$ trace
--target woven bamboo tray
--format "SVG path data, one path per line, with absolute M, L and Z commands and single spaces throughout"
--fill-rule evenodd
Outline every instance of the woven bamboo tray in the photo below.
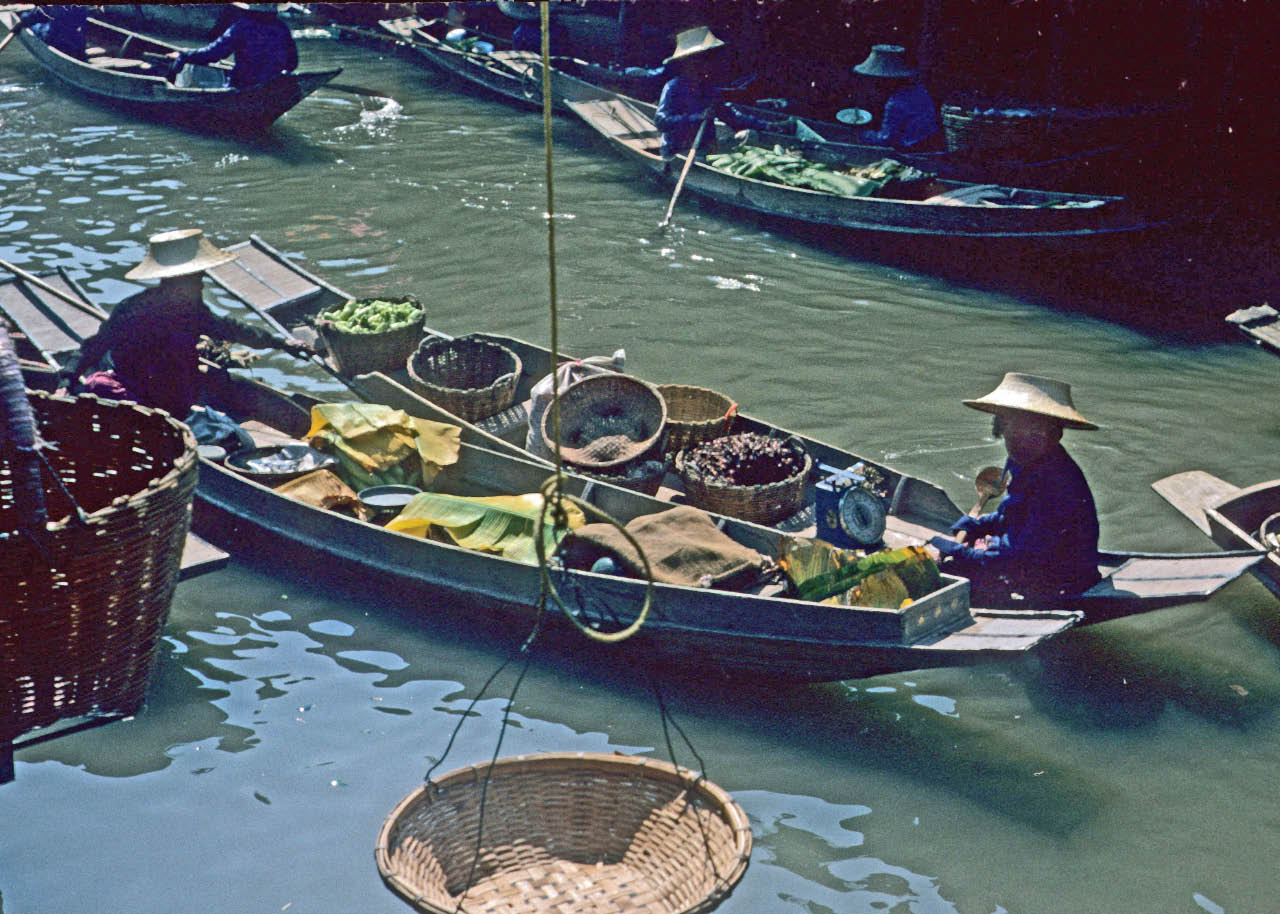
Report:
M 686 464 L 690 451 L 679 451 L 674 458 L 675 469 L 680 477 L 689 503 L 706 510 L 766 525 L 775 524 L 797 513 L 805 505 L 806 483 L 813 464 L 811 457 L 805 452 L 802 470 L 787 478 L 773 483 L 758 485 L 733 485 L 710 482 L 697 473 L 690 472 Z
M 667 405 L 655 386 L 628 375 L 608 373 L 584 377 L 559 394 L 561 455 L 565 461 L 593 472 L 610 472 L 631 461 L 658 451 L 667 420 Z M 542 417 L 542 437 L 553 448 L 553 409 L 547 408 Z
M 464 420 L 474 422 L 493 416 L 513 404 L 522 369 L 521 359 L 511 349 L 489 340 L 464 337 L 458 339 L 424 338 L 407 360 L 406 367 L 413 389 L 442 408 Z
M 690 385 L 666 384 L 657 386 L 667 405 L 667 420 L 664 453 L 669 454 L 730 433 L 737 413 L 737 403 L 727 396 L 711 389 Z
M 0 459 L 0 534 L 0 626 L 0 741 L 73 716 L 132 714 L 141 706 L 178 577 L 197 477 L 196 443 L 187 428 L 161 411 L 86 395 L 73 398 L 27 392 L 40 436 L 59 445 L 45 456 L 89 520 L 82 525 L 66 495 L 45 476 L 45 501 L 50 522 L 38 548 L 26 537 L 12 535 L 21 526 L 7 461 Z
M 413 353 L 424 334 L 425 310 L 422 319 L 405 327 L 380 333 L 354 333 L 341 330 L 322 314 L 313 323 L 326 347 L 337 370 L 348 377 L 375 371 L 398 370 L 404 366 L 407 358 Z M 421 305 L 415 298 L 398 299 L 411 302 L 421 310 Z
M 688 770 L 650 758 L 590 753 L 520 756 L 456 770 L 410 794 L 392 811 L 380 831 L 375 857 L 384 882 L 417 910 L 431 914 L 490 911 L 506 914 L 637 914 L 641 912 L 688 914 L 711 911 L 730 893 L 747 869 L 753 840 L 747 816 L 726 791 Z M 473 885 L 465 885 L 475 861 Z M 479 819 L 483 793 L 483 832 Z

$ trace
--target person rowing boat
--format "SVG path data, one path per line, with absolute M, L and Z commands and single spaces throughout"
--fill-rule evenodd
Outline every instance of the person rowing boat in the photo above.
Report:
M 159 284 L 125 299 L 82 346 L 78 357 L 60 371 L 61 381 L 70 389 L 164 409 L 176 418 L 186 417 L 199 398 L 200 385 L 198 344 L 202 335 L 260 349 L 279 348 L 297 355 L 314 355 L 313 348 L 295 338 L 281 339 L 270 332 L 229 317 L 214 315 L 202 298 L 203 271 L 235 259 L 236 254 L 216 248 L 199 229 L 184 229 L 152 235 L 146 257 L 125 275 L 128 280 L 159 280 Z M 109 355 L 110 367 L 99 369 Z

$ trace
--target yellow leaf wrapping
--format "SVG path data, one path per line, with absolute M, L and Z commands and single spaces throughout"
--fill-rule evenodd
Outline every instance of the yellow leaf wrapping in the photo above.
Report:
M 347 483 L 358 490 L 371 485 L 405 483 L 428 486 L 443 466 L 455 463 L 459 454 L 460 429 L 453 425 L 411 417 L 403 411 L 377 404 L 342 403 L 317 405 L 312 408 L 312 425 L 306 437 L 311 445 L 340 459 L 338 472 Z
M 905 601 L 910 601 L 906 586 L 898 575 L 891 568 L 866 575 L 857 586 L 847 593 L 847 605 L 893 609 L 899 609 Z
M 534 534 L 543 501 L 541 493 L 507 496 L 468 497 L 431 492 L 416 495 L 395 518 L 386 525 L 387 529 L 424 538 L 429 536 L 433 526 L 439 526 L 457 545 L 470 549 L 492 552 L 529 564 L 537 564 L 537 554 Z M 551 524 L 551 515 L 548 511 L 542 530 L 546 554 L 551 555 L 568 530 L 556 531 Z M 585 524 L 585 516 L 577 506 L 566 502 L 564 506 L 569 530 Z

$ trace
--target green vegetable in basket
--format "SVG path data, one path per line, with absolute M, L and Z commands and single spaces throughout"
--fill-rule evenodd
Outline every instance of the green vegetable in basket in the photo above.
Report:
M 349 333 L 382 333 L 400 329 L 421 322 L 424 312 L 414 301 L 395 301 L 372 299 L 368 300 L 351 300 L 336 308 L 322 313 L 320 317 L 332 323 L 337 330 Z

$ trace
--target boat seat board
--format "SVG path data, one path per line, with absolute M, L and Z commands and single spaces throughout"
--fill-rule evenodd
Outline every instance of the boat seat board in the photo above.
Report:
M 1129 559 L 1106 578 L 1082 595 L 1086 598 L 1111 598 L 1124 595 L 1143 597 L 1200 596 L 1207 597 L 1257 563 L 1261 556 L 1256 553 L 1225 553 L 1183 557 L 1173 560 L 1166 556 L 1136 556 Z
M 229 554 L 192 533 L 188 533 L 182 556 L 178 580 L 183 581 L 224 568 L 229 561 Z
M 1219 504 L 1240 491 L 1238 487 L 1204 471 L 1192 470 L 1166 477 L 1151 484 L 1152 488 L 1200 529 L 1207 536 L 1211 536 L 1211 528 L 1205 510 Z
M 569 106 L 585 119 L 595 124 L 607 126 L 608 135 L 633 145 L 640 144 L 650 145 L 655 140 L 660 142 L 661 134 L 656 128 L 652 121 L 638 113 L 624 102 L 614 99 L 602 99 L 583 102 L 568 102 Z
M 39 349 L 54 355 L 68 353 L 78 349 L 82 341 L 96 333 L 101 322 L 92 316 L 84 313 L 44 290 L 35 287 L 16 277 L 0 281 L 0 309 L 12 322 Z M 41 280 L 92 307 L 93 303 L 89 301 L 61 275 L 57 273 L 39 276 Z
M 323 287 L 249 241 L 243 241 L 223 249 L 237 253 L 236 259 L 205 271 L 213 280 L 234 296 L 264 310 L 270 310 L 306 301 L 320 294 Z
M 914 646 L 927 650 L 998 651 L 1021 652 L 1048 638 L 1073 626 L 1081 618 L 1077 612 L 1045 612 L 973 610 L 970 624 L 925 640 L 916 642 Z
M 1261 345 L 1265 346 L 1280 354 L 1280 313 L 1268 304 L 1264 304 L 1236 311 L 1226 316 L 1227 321 L 1234 324 L 1245 334 Z

